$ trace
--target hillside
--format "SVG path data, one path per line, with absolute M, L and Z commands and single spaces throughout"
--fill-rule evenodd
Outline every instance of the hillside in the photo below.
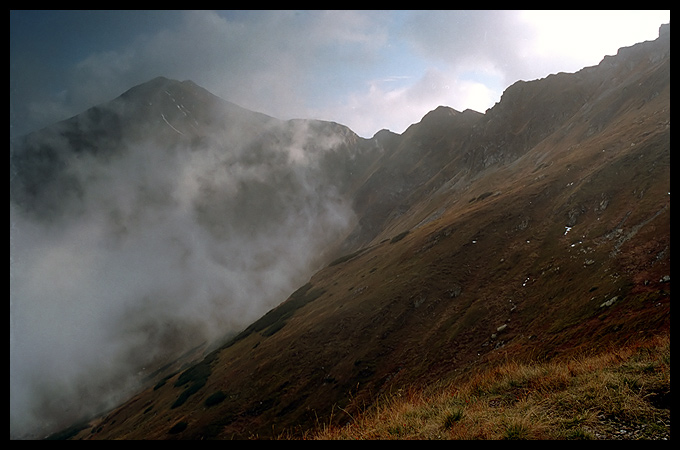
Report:
M 285 430 L 273 439 L 334 440 L 393 440 L 492 439 L 515 440 L 521 439 L 618 440 L 670 440 L 670 341 L 669 336 L 660 335 L 646 342 L 609 348 L 596 354 L 546 362 L 519 363 L 506 360 L 490 370 L 481 370 L 466 380 L 405 387 L 381 396 L 363 410 L 355 413 L 345 426 L 330 425 L 321 421 L 303 432 L 295 433 Z M 53 435 L 51 439 L 69 438 L 91 425 L 82 423 Z M 170 433 L 180 433 L 188 424 L 185 420 L 174 425 Z M 206 406 L 218 402 L 223 396 L 214 396 L 212 401 L 206 400 Z
M 642 345 L 616 346 L 594 355 L 559 361 L 526 363 L 504 362 L 491 370 L 480 372 L 469 380 L 448 385 L 404 389 L 381 398 L 342 428 L 323 425 L 303 435 L 303 439 L 334 440 L 382 439 L 416 439 L 439 440 L 443 439 L 562 440 L 670 440 L 670 340 L 668 336 L 660 336 Z M 289 438 L 285 433 L 276 439 Z
M 645 342 L 670 333 L 670 25 L 661 28 L 659 39 L 622 49 L 596 66 L 511 85 L 494 107 L 482 113 L 439 107 L 400 135 L 381 131 L 372 140 L 349 139 L 362 149 L 361 172 L 331 180 L 354 215 L 326 244 L 323 267 L 293 289 L 288 299 L 202 354 L 197 361 L 156 378 L 126 402 L 72 430 L 68 437 L 79 439 L 206 439 L 302 437 L 320 424 L 332 428 L 350 424 L 380 399 L 408 388 L 461 384 L 505 364 L 545 364 L 596 355 L 601 351 Z M 327 167 L 347 167 L 331 161 Z

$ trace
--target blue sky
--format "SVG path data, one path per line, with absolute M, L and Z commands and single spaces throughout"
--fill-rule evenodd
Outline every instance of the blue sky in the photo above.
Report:
M 670 22 L 670 11 L 224 11 L 97 11 L 10 11 L 10 137 L 21 134 L 75 115 L 94 105 L 115 98 L 130 87 L 160 75 L 181 80 L 190 79 L 219 96 L 247 108 L 281 118 L 313 118 L 336 121 L 348 126 L 360 135 L 368 138 L 383 127 L 399 133 L 440 104 L 460 110 L 470 108 L 483 112 L 499 100 L 503 90 L 516 81 L 542 78 L 555 72 L 575 72 L 581 68 L 598 64 L 605 55 L 614 54 L 621 47 L 657 38 L 659 25 Z

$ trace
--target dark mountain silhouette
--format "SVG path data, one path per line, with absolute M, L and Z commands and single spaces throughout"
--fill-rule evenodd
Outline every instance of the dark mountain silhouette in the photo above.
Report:
M 66 431 L 68 437 L 87 439 L 178 439 L 274 437 L 283 432 L 302 432 L 320 424 L 342 424 L 384 395 L 416 385 L 459 380 L 510 358 L 519 361 L 560 359 L 650 337 L 670 330 L 670 25 L 664 25 L 658 39 L 624 48 L 598 65 L 509 86 L 498 103 L 483 114 L 440 106 L 400 135 L 384 130 L 365 140 L 339 124 L 317 121 L 304 122 L 312 137 L 299 158 L 318 153 L 312 142 L 332 142 L 313 164 L 314 192 L 333 192 L 332 198 L 351 209 L 351 218 L 313 247 L 323 264 L 283 302 L 212 346 L 202 346 L 148 377 L 146 386 L 121 405 Z M 59 126 L 83 131 L 85 119 L 119 131 L 107 139 L 138 139 L 145 125 L 154 121 L 164 132 L 151 135 L 165 145 L 189 141 L 194 149 L 228 123 L 252 133 L 243 156 L 271 162 L 271 148 L 294 142 L 297 121 L 280 121 L 228 105 L 228 112 L 207 111 L 196 129 L 180 109 L 165 124 L 158 122 L 158 110 L 124 125 L 115 125 L 135 113 L 100 114 L 90 111 Z M 62 205 L 46 186 L 56 186 L 67 195 L 86 188 L 54 170 L 78 152 L 115 152 L 121 146 L 100 147 L 97 133 L 73 133 L 72 152 L 47 150 L 37 134 L 14 146 L 11 161 L 11 200 L 29 211 L 46 202 L 51 215 Z M 281 175 L 276 184 L 241 184 L 241 190 L 254 193 L 225 208 L 208 191 L 196 204 L 210 231 L 221 238 L 229 235 L 220 220 L 239 203 L 244 226 L 235 236 L 246 236 L 262 216 L 276 224 L 286 220 L 286 210 L 279 210 L 281 195 L 312 205 L 306 190 L 285 188 L 293 170 Z M 201 92 L 203 102 L 212 96 L 191 83 L 157 79 L 124 94 L 138 98 L 158 98 L 167 86 Z M 274 235 L 275 225 L 263 229 Z M 320 206 L 309 217 L 316 220 Z

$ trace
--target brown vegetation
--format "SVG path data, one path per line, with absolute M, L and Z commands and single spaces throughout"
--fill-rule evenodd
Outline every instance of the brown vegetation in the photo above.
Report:
M 381 398 L 343 427 L 321 425 L 318 430 L 305 433 L 304 439 L 344 440 L 349 439 L 670 439 L 670 339 L 666 335 L 641 345 L 614 348 L 597 355 L 551 362 L 522 364 L 510 361 L 494 369 L 477 374 L 467 381 L 439 387 L 400 389 Z M 285 433 L 278 438 L 289 438 Z

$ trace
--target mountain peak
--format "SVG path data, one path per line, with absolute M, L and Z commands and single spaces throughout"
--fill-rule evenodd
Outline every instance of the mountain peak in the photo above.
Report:
M 432 129 L 450 125 L 453 118 L 461 114 L 460 112 L 450 107 L 444 106 L 439 106 L 426 114 L 419 122 L 408 127 L 404 134 L 406 134 L 413 131 L 414 127 L 421 131 L 425 130 L 427 131 Z
M 139 95 L 148 95 L 148 94 L 165 88 L 170 85 L 179 84 L 179 81 L 172 79 L 167 78 L 163 76 L 158 76 L 149 80 L 133 87 L 124 92 L 120 97 L 127 99 Z
M 463 118 L 470 119 L 474 119 L 482 117 L 484 114 L 468 108 L 461 112 L 453 108 L 446 106 L 439 106 L 426 114 L 420 121 L 421 124 L 437 124 L 448 123 L 454 120 L 459 120 Z
M 467 108 L 461 114 L 463 115 L 479 117 L 479 116 L 483 116 L 484 114 L 478 111 Z
M 439 106 L 426 114 L 419 122 L 408 127 L 404 134 L 407 135 L 415 133 L 422 134 L 426 134 L 445 129 L 454 126 L 462 126 L 466 127 L 470 125 L 478 119 L 484 116 L 484 114 L 468 109 L 461 113 L 455 109 L 447 106 Z
M 441 105 L 429 112 L 422 119 L 427 121 L 432 120 L 438 120 L 442 118 L 452 117 L 461 114 L 460 112 L 450 107 Z

